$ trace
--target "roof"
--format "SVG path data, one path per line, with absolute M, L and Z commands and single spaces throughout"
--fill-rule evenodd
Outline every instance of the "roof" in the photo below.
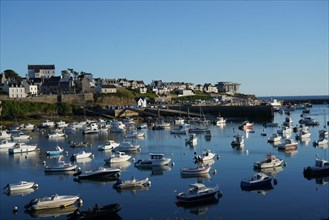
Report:
M 53 64 L 49 65 L 28 65 L 28 70 L 35 70 L 35 72 L 39 72 L 41 68 L 42 69 L 47 69 L 51 70 L 55 69 L 55 65 Z

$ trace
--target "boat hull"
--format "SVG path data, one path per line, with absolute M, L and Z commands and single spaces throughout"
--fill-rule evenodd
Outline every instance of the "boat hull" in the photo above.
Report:
M 186 197 L 180 194 L 179 193 L 176 197 L 176 201 L 177 203 L 190 204 L 206 201 L 213 200 L 219 193 L 219 191 L 214 191 L 212 192 L 207 194 L 201 195 L 190 197 Z

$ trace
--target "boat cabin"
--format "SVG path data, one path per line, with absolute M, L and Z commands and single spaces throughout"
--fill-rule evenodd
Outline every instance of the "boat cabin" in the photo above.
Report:
M 151 159 L 158 160 L 163 158 L 164 156 L 164 154 L 162 154 L 150 153 L 150 155 Z

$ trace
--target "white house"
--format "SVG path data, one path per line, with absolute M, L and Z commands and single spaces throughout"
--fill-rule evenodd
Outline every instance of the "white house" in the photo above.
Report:
M 25 89 L 25 92 L 30 95 L 34 96 L 38 95 L 38 86 L 32 82 L 25 80 L 23 80 L 22 83 Z
M 28 77 L 31 78 L 49 78 L 53 76 L 55 76 L 55 65 L 30 65 L 29 63 L 28 68 Z
M 5 83 L 3 86 L 3 91 L 7 93 L 8 93 L 9 98 L 23 98 L 27 97 L 27 92 L 26 94 L 25 89 L 23 85 L 19 84 L 9 84 Z

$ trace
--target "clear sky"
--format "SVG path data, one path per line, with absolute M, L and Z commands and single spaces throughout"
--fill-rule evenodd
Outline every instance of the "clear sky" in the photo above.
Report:
M 12 69 L 22 76 L 27 74 L 27 64 L 55 64 L 57 76 L 63 70 L 69 68 L 94 74 L 94 77 L 109 78 L 122 78 L 142 80 L 148 85 L 153 80 L 161 80 L 167 82 L 190 82 L 195 84 L 214 83 L 225 81 L 240 83 L 240 92 L 259 96 L 300 95 L 329 95 L 328 56 L 328 0 L 292 1 L 200 1 L 77 1 L 33 1 L 1 0 L 1 71 Z

